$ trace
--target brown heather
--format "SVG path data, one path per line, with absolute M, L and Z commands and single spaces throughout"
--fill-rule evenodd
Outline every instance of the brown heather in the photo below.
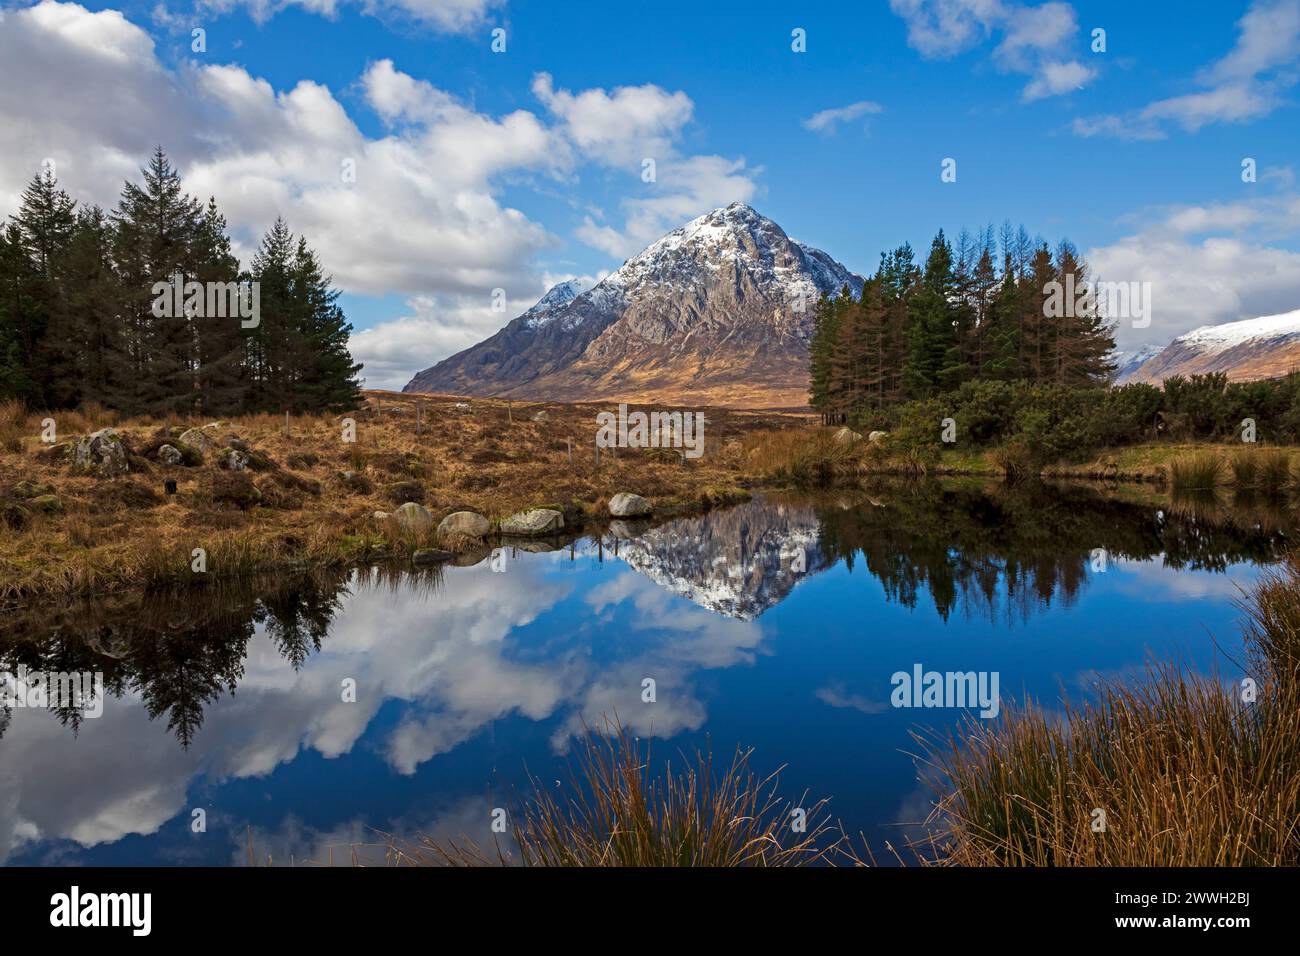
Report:
M 466 548 L 477 542 L 436 542 L 430 534 L 411 535 L 373 516 L 413 499 L 427 506 L 436 520 L 453 510 L 470 509 L 496 520 L 528 507 L 549 506 L 565 509 L 570 523 L 605 520 L 608 500 L 621 490 L 645 495 L 663 515 L 746 498 L 743 443 L 756 433 L 807 422 L 807 416 L 708 409 L 704 456 L 686 461 L 669 449 L 605 449 L 595 465 L 596 414 L 611 406 L 528 403 L 460 398 L 371 392 L 364 407 L 350 414 L 357 422 L 356 444 L 342 443 L 342 415 L 291 416 L 287 437 L 283 415 L 251 415 L 224 423 L 268 462 L 261 469 L 229 474 L 216 469 L 211 451 L 202 466 L 166 468 L 143 454 L 164 442 L 158 428 L 169 424 L 176 433 L 207 420 L 123 419 L 94 405 L 57 413 L 24 413 L 16 403 L 0 403 L 0 601 L 60 592 L 82 592 L 193 581 L 191 552 L 200 546 L 207 551 L 208 575 L 219 576 L 286 567 L 404 556 L 413 548 L 436 545 Z M 60 444 L 108 425 L 119 429 L 132 453 L 129 475 L 109 480 L 73 474 L 62 451 L 40 443 L 41 420 L 54 417 Z M 14 486 L 24 481 L 51 485 L 64 506 L 59 513 L 37 513 L 23 506 Z M 166 496 L 162 484 L 170 477 L 178 481 L 178 494 Z

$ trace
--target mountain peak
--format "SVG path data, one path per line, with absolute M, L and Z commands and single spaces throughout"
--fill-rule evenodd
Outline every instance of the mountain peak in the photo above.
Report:
M 736 404 L 751 407 L 803 407 L 807 394 L 808 343 L 811 337 L 813 306 L 822 293 L 836 294 L 844 285 L 859 295 L 864 281 L 825 253 L 791 239 L 780 226 L 741 201 L 712 210 L 665 234 L 590 289 L 568 282 L 554 287 L 534 307 L 487 340 L 416 375 L 405 390 L 577 400 L 609 397 Z
M 578 296 L 592 288 L 591 280 L 581 277 L 576 277 L 554 284 L 523 316 L 532 325 L 544 324 L 551 316 Z

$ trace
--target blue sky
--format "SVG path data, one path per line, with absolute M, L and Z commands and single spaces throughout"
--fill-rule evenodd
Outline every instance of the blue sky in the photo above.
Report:
M 73 195 L 108 205 L 156 141 L 172 153 L 195 193 L 216 195 L 245 256 L 277 213 L 309 236 L 342 288 L 370 385 L 399 387 L 412 372 L 489 334 L 564 277 L 602 275 L 662 233 L 714 207 L 739 198 L 861 273 L 873 269 L 881 251 L 905 240 L 923 248 L 935 231 L 1012 220 L 1049 239 L 1072 238 L 1103 278 L 1153 282 L 1152 327 L 1119 329 L 1120 346 L 1166 341 L 1192 327 L 1300 308 L 1300 203 L 1296 190 L 1300 0 L 1175 4 L 903 0 L 859 4 L 659 1 L 652 5 L 473 0 L 338 0 L 46 3 L 4 5 L 0 45 L 7 72 L 34 78 L 0 93 L 0 210 L 11 211 L 24 181 L 49 156 Z M 507 290 L 507 313 L 490 311 L 493 288 Z M 957 182 L 940 182 L 940 162 L 957 160 Z M 1246 157 L 1256 160 L 1257 182 L 1241 181 Z M 646 157 L 656 160 L 656 182 L 641 179 Z M 806 31 L 806 53 L 792 50 L 794 29 Z M 342 181 L 340 164 L 352 159 L 356 181 Z M 505 53 L 490 48 L 497 28 L 505 30 Z M 1096 28 L 1105 30 L 1105 52 L 1093 51 Z M 194 28 L 204 29 L 205 50 L 193 50 Z

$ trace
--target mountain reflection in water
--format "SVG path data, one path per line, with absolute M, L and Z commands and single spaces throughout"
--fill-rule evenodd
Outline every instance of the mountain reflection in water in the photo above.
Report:
M 1208 626 L 1231 637 L 1231 597 L 1251 567 L 1275 560 L 1288 541 L 1290 517 L 1267 503 L 1196 501 L 1163 506 L 1115 501 L 1089 489 L 930 483 L 809 497 L 769 497 L 709 514 L 642 526 L 616 522 L 598 536 L 528 544 L 469 567 L 356 569 L 213 582 L 179 593 L 137 593 L 21 609 L 0 625 L 0 671 L 102 672 L 106 698 L 103 716 L 89 721 L 73 708 L 4 708 L 0 723 L 0 856 L 11 862 L 232 862 L 248 825 L 306 854 L 328 832 L 343 840 L 373 826 L 425 828 L 449 820 L 520 778 L 524 759 L 537 772 L 561 759 L 574 732 L 615 709 L 635 733 L 689 741 L 707 729 L 719 750 L 751 743 L 777 763 L 807 764 L 796 783 L 833 796 L 846 824 L 870 829 L 896 822 L 900 801 L 915 800 L 914 774 L 896 759 L 910 718 L 884 706 L 890 671 L 964 648 L 1000 665 L 1005 693 L 1030 686 L 1042 697 L 1065 679 L 1138 666 L 1146 651 Z M 1066 626 L 1093 637 L 1092 647 L 1012 648 L 1008 635 L 1041 619 L 1054 637 Z M 200 841 L 187 827 L 194 806 L 209 806 L 221 839 Z M 1149 608 L 1141 638 L 1110 638 L 1104 627 L 1134 628 Z M 659 689 L 653 707 L 640 702 L 641 681 L 650 675 Z M 877 753 L 876 782 L 867 782 L 862 753 Z M 1102 592 L 1090 608 L 1072 609 L 1094 585 Z

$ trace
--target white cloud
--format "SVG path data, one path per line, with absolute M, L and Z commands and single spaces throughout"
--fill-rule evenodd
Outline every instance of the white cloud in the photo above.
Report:
M 383 17 L 396 17 L 409 19 L 445 32 L 463 33 L 483 23 L 488 12 L 493 8 L 502 5 L 496 0 L 199 0 L 198 8 L 220 13 L 243 7 L 257 22 L 264 22 L 284 10 L 295 7 L 326 17 L 334 17 L 340 7 L 354 2 L 367 14 Z
M 632 178 L 647 197 L 623 200 L 624 226 L 609 225 L 600 211 L 586 217 L 576 236 L 585 243 L 618 258 L 630 257 L 667 231 L 700 214 L 735 201 L 748 201 L 756 191 L 754 178 L 760 170 L 746 168 L 745 160 L 712 155 L 681 156 L 675 144 L 693 113 L 693 102 L 682 92 L 671 93 L 651 84 L 635 87 L 619 87 L 610 92 L 596 88 L 576 94 L 556 88 L 549 74 L 537 74 L 532 90 L 560 123 L 559 130 L 577 151 Z M 645 182 L 646 169 L 653 168 L 653 179 Z
M 590 215 L 577 231 L 578 238 L 616 258 L 626 258 L 638 252 L 668 231 L 703 213 L 736 201 L 749 202 L 758 190 L 754 179 L 762 169 L 747 167 L 743 158 L 734 160 L 714 155 L 698 155 L 680 159 L 673 159 L 657 164 L 658 177 L 650 198 L 624 200 L 625 223 L 621 229 L 595 221 Z
M 1021 94 L 1026 101 L 1063 94 L 1086 85 L 1097 75 L 1095 69 L 1069 57 L 1069 50 L 1079 30 L 1073 6 L 1054 0 L 1034 6 L 1003 2 L 999 0 L 890 0 L 891 9 L 907 23 L 909 45 L 928 58 L 950 57 L 980 45 L 999 32 L 1002 38 L 992 53 L 995 65 L 1005 72 L 1023 73 L 1033 77 Z
M 364 372 L 373 384 L 396 384 L 402 348 L 410 357 L 402 376 L 480 338 L 535 302 L 546 289 L 538 257 L 559 245 L 558 237 L 499 199 L 504 184 L 543 180 L 569 184 L 585 166 L 625 169 L 642 197 L 627 205 L 628 223 L 622 230 L 590 224 L 580 238 L 621 257 L 688 217 L 753 193 L 752 173 L 741 160 L 679 154 L 674 144 L 693 114 L 690 97 L 652 85 L 573 91 L 559 89 L 540 73 L 532 86 L 547 111 L 518 110 L 497 117 L 478 111 L 451 94 L 399 70 L 390 59 L 370 64 L 358 81 L 363 100 L 387 125 L 380 136 L 365 134 L 328 86 L 305 80 L 283 91 L 238 65 L 184 63 L 172 70 L 159 61 L 150 34 L 118 13 L 49 0 L 0 18 L 0 60 L 13 75 L 41 77 L 40 83 L 0 85 L 0 211 L 16 210 L 22 189 L 46 159 L 53 159 L 60 182 L 79 200 L 114 206 L 124 180 L 139 181 L 139 167 L 161 142 L 196 197 L 215 197 L 231 228 L 236 252 L 245 262 L 277 214 L 314 246 L 339 286 L 351 294 L 407 296 L 413 312 L 357 340 L 360 356 L 379 365 Z M 641 159 L 658 158 L 658 182 L 642 189 Z M 491 292 L 505 288 L 512 309 L 506 316 L 490 311 Z M 426 4 L 427 10 L 481 8 L 480 4 Z
M 1146 343 L 1164 344 L 1193 328 L 1288 311 L 1300 306 L 1300 253 L 1264 244 L 1268 241 L 1300 235 L 1300 197 L 1290 195 L 1257 200 L 1170 209 L 1159 222 L 1114 243 L 1088 250 L 1087 256 L 1097 280 L 1151 282 L 1151 325 L 1139 330 L 1122 321 L 1116 330 L 1120 348 Z
M 864 100 L 855 102 L 842 107 L 824 109 L 801 121 L 804 127 L 814 132 L 827 133 L 833 132 L 838 125 L 851 122 L 864 116 L 878 114 L 884 110 L 879 103 Z
M 635 87 L 620 87 L 609 93 L 602 89 L 590 89 L 576 94 L 564 89 L 556 90 L 550 74 L 540 73 L 533 79 L 532 90 L 545 107 L 560 120 L 564 133 L 584 153 L 609 167 L 623 167 L 640 176 L 642 160 L 666 158 L 673 155 L 673 142 L 693 114 L 693 102 L 682 92 L 671 93 L 652 84 Z
M 1242 123 L 1271 114 L 1284 102 L 1283 92 L 1298 81 L 1293 65 L 1300 59 L 1300 0 L 1256 0 L 1237 24 L 1238 35 L 1233 47 L 1223 58 L 1198 73 L 1198 81 L 1205 89 L 1155 101 L 1132 113 L 1076 119 L 1071 128 L 1080 136 L 1108 136 L 1130 139 L 1153 139 L 1165 136 L 1169 125 L 1175 125 L 1191 133 L 1213 123 Z
M 1039 76 L 1024 88 L 1022 96 L 1027 101 L 1063 94 L 1086 84 L 1094 75 L 1094 71 L 1076 62 L 1046 63 L 1042 68 Z
M 474 112 L 446 94 L 398 74 L 387 60 L 371 66 L 363 80 L 369 101 L 395 128 L 377 139 L 363 134 L 328 88 L 308 80 L 282 92 L 237 65 L 162 67 L 148 34 L 116 13 L 49 1 L 10 13 L 0 24 L 0 58 L 16 75 L 39 76 L 42 82 L 0 87 L 0 199 L 8 210 L 16 208 L 18 193 L 47 156 L 54 159 L 61 182 L 78 198 L 112 206 L 124 179 L 139 180 L 139 166 L 160 141 L 181 171 L 188 190 L 202 198 L 213 195 L 230 223 L 238 252 L 244 260 L 277 214 L 312 242 L 339 284 L 349 292 L 367 294 L 411 293 L 487 297 L 492 288 L 531 289 L 537 282 L 535 256 L 557 242 L 540 225 L 497 201 L 497 176 L 556 175 L 564 159 L 553 134 L 535 115 L 521 110 L 499 118 Z M 344 181 L 345 164 L 355 168 L 355 182 Z

